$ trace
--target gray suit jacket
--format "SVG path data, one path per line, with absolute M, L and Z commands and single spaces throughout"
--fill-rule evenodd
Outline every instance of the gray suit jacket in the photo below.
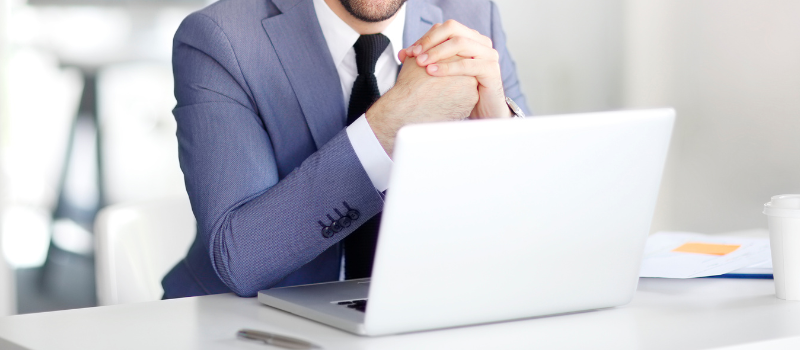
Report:
M 277 286 L 338 280 L 341 254 L 338 242 L 383 208 L 383 196 L 373 187 L 345 134 L 346 110 L 338 74 L 320 28 L 311 0 L 223 0 L 187 17 L 174 36 L 173 65 L 177 105 L 173 112 L 178 124 L 179 156 L 192 206 L 198 225 L 197 237 L 186 257 L 162 281 L 166 298 L 232 292 L 242 296 L 253 296 L 259 290 Z M 487 0 L 408 0 L 403 45 L 408 46 L 419 38 L 435 23 L 454 19 L 491 37 L 499 54 L 506 94 L 527 110 L 495 5 Z M 340 216 L 334 211 L 347 212 L 347 207 L 358 210 L 361 216 L 349 227 L 327 239 L 321 232 L 322 226 Z

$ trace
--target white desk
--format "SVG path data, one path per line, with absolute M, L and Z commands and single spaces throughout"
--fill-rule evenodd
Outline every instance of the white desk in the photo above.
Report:
M 5 317 L 0 319 L 0 337 L 30 349 L 266 349 L 276 349 L 267 346 L 235 339 L 236 330 L 250 328 L 297 336 L 314 342 L 328 349 L 665 349 L 705 349 L 737 345 L 731 349 L 763 349 L 800 348 L 800 302 L 788 302 L 774 298 L 773 280 L 700 279 L 690 280 L 642 279 L 634 301 L 629 305 L 612 309 L 462 328 L 374 338 L 359 337 L 261 305 L 254 299 L 239 298 L 231 294 Z M 0 341 L 0 348 L 8 347 L 9 343 Z

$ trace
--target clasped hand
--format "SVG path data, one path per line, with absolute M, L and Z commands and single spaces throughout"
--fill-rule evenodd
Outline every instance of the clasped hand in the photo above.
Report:
M 436 24 L 416 43 L 400 52 L 399 59 L 404 62 L 395 86 L 374 103 L 366 113 L 367 121 L 387 154 L 392 155 L 395 137 L 399 129 L 406 124 L 475 118 L 506 117 L 511 115 L 506 103 L 499 66 L 499 57 L 489 38 L 451 19 L 443 24 Z
M 419 40 L 399 53 L 400 62 L 404 62 L 409 58 L 414 58 L 418 66 L 426 67 L 427 73 L 432 76 L 442 77 L 453 76 L 468 76 L 475 77 L 478 82 L 479 101 L 469 116 L 472 118 L 510 117 L 511 113 L 505 101 L 505 96 L 499 62 L 499 54 L 493 47 L 492 40 L 476 31 L 465 26 L 454 20 L 449 20 L 441 24 L 437 23 Z

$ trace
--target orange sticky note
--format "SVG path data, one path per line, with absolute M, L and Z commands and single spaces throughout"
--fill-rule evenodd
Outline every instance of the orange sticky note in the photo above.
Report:
M 721 256 L 732 252 L 738 249 L 741 245 L 718 244 L 702 243 L 694 242 L 690 242 L 682 245 L 671 251 L 676 252 L 693 253 L 704 254 L 717 255 Z

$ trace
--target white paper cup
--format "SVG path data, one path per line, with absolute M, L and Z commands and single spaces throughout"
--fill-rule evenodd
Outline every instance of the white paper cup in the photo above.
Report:
M 774 280 L 776 287 L 776 294 L 778 298 L 788 300 L 800 300 L 800 194 L 773 196 L 770 202 L 764 205 L 764 213 L 768 216 Z

